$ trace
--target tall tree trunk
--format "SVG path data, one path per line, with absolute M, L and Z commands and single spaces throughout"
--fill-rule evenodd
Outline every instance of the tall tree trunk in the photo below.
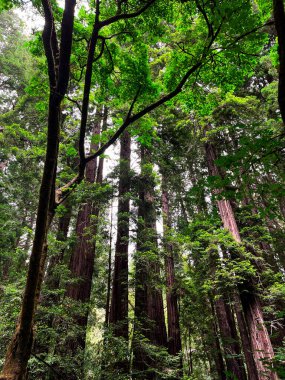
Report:
M 113 209 L 112 202 L 111 200 L 110 215 L 110 221 L 109 242 L 108 263 L 108 267 L 107 288 L 106 300 L 105 313 L 105 327 L 107 328 L 109 324 L 110 318 L 110 306 L 111 292 L 112 272 L 112 251 L 113 231 Z
M 72 277 L 78 279 L 78 282 L 68 285 L 66 292 L 66 296 L 76 301 L 87 304 L 90 300 L 93 273 L 94 269 L 95 247 L 94 238 L 96 234 L 99 212 L 99 206 L 94 207 L 93 201 L 89 200 L 82 205 L 78 213 L 76 228 L 77 242 L 70 259 L 69 268 Z M 75 323 L 82 329 L 75 339 L 71 339 L 68 343 L 68 349 L 69 355 L 76 355 L 77 352 L 85 349 L 86 332 L 88 316 L 88 311 L 86 307 L 81 314 L 75 316 Z M 96 183 L 102 183 L 103 167 L 103 158 L 100 158 L 97 171 L 97 160 L 89 161 L 86 166 L 86 182 L 91 184 L 95 182 L 96 175 Z M 98 119 L 93 129 L 93 136 L 99 135 L 100 131 L 101 118 Z M 104 110 L 102 130 L 106 128 L 107 118 L 107 109 Z M 90 150 L 97 150 L 97 145 L 92 145 Z M 79 366 L 83 368 L 83 362 L 79 362 Z
M 54 201 L 54 194 L 53 192 L 58 151 L 60 108 L 61 99 L 55 95 L 50 95 L 48 131 L 48 141 L 43 175 L 40 190 L 35 232 L 32 251 L 30 259 L 26 285 L 19 319 L 14 336 L 8 348 L 2 373 L 0 376 L 0 380 L 20 380 L 25 379 L 27 364 L 30 357 L 33 341 L 33 331 L 34 315 L 38 300 L 41 282 L 42 282 L 42 272 L 44 265 L 46 253 L 46 237 L 48 228 L 53 216 L 52 209 L 52 204 Z
M 226 301 L 224 294 L 218 294 L 216 290 L 213 291 L 214 299 L 214 311 L 219 329 L 220 333 L 220 337 L 224 352 L 224 357 L 226 364 L 227 370 L 232 378 L 239 380 L 246 380 L 246 375 L 241 356 L 241 351 L 235 321 L 230 305 Z M 209 255 L 211 271 L 215 278 L 215 274 L 218 260 L 220 259 L 217 251 L 211 251 Z
M 228 372 L 230 373 L 232 377 L 237 379 L 242 380 L 246 379 L 246 376 L 241 358 L 241 350 L 240 350 L 238 338 L 235 326 L 235 322 L 229 306 L 226 303 L 222 296 L 215 301 L 215 309 L 217 317 L 220 333 L 225 355 L 225 360 Z
M 46 255 L 46 241 L 48 229 L 54 215 L 55 201 L 55 185 L 58 151 L 60 128 L 60 107 L 67 90 L 69 78 L 69 69 L 72 41 L 75 0 L 72 0 L 66 3 L 62 19 L 61 49 L 59 56 L 55 33 L 53 16 L 50 8 L 50 4 L 43 2 L 45 14 L 45 25 L 43 33 L 43 41 L 48 62 L 50 86 L 48 121 L 47 144 L 45 161 L 40 189 L 34 239 L 29 265 L 27 280 L 22 303 L 20 315 L 14 335 L 8 347 L 2 372 L 0 376 L 0 380 L 21 380 L 25 379 L 26 375 L 27 364 L 30 357 L 33 341 L 33 330 L 34 316 L 38 301 L 40 292 Z M 56 53 L 56 57 L 53 57 L 52 48 Z M 60 63 L 57 68 L 58 58 Z
M 115 249 L 115 257 L 112 292 L 112 297 L 110 315 L 110 322 L 113 326 L 114 331 L 114 335 L 123 337 L 128 341 L 128 256 L 129 234 L 129 222 L 130 202 L 129 198 L 130 184 L 130 168 L 131 146 L 131 138 L 129 132 L 125 131 L 121 137 L 119 180 L 118 207 L 117 237 Z
M 159 279 L 159 261 L 157 257 L 156 216 L 154 201 L 154 187 L 153 174 L 150 168 L 149 164 L 151 164 L 150 153 L 143 146 L 141 149 L 141 175 L 139 187 L 138 231 L 137 236 L 137 251 L 135 255 L 135 320 L 133 346 L 134 351 L 133 368 L 133 377 L 137 379 L 155 379 L 155 373 L 154 366 L 159 365 L 149 354 L 144 346 L 146 344 L 142 336 L 148 339 L 150 343 L 154 345 L 167 347 L 166 329 L 165 325 L 163 303 L 161 290 L 156 286 Z M 149 258 L 150 252 L 152 252 L 151 258 Z
M 247 369 L 248 379 L 251 380 L 259 380 L 259 376 L 256 364 L 253 355 L 251 342 L 248 333 L 247 326 L 242 309 L 241 301 L 238 292 L 235 292 L 234 297 L 234 310 L 236 315 L 237 321 L 238 326 L 241 339 L 244 356 Z
M 266 365 L 266 361 L 270 361 L 274 358 L 274 353 L 268 332 L 265 325 L 261 306 L 252 280 L 252 283 L 247 282 L 239 286 L 240 297 L 246 323 L 247 323 L 248 335 L 250 338 L 254 358 L 258 371 L 259 379 L 267 379 L 274 380 L 278 379 L 277 375 L 271 371 Z M 217 201 L 218 208 L 220 213 L 224 228 L 229 231 L 235 241 L 241 243 L 240 233 L 237 225 L 234 212 L 230 201 L 225 199 Z M 205 144 L 206 158 L 210 175 L 217 176 L 221 176 L 220 172 L 215 163 L 216 157 L 215 149 L 212 143 L 208 142 Z
M 218 379 L 221 380 L 227 380 L 226 371 L 224 363 L 219 337 L 217 322 L 217 315 L 215 311 L 214 303 L 212 299 L 212 297 L 209 297 L 213 319 L 214 342 L 214 358 L 216 369 L 218 375 Z
M 181 339 L 179 322 L 178 301 L 177 293 L 175 287 L 176 287 L 175 274 L 174 261 L 173 248 L 168 236 L 171 225 L 169 203 L 169 194 L 167 190 L 167 186 L 166 181 L 164 175 L 162 178 L 162 202 L 163 224 L 164 247 L 165 251 L 165 262 L 166 284 L 167 317 L 168 329 L 168 350 L 170 354 L 175 355 L 179 354 L 181 350 Z

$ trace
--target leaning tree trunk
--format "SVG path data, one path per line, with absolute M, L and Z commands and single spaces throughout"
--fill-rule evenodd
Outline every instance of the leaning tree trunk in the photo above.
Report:
M 242 284 L 239 286 L 239 290 L 241 302 L 250 339 L 254 358 L 260 380 L 267 379 L 274 380 L 278 379 L 277 375 L 266 366 L 266 362 L 272 361 L 274 354 L 269 335 L 265 325 L 261 305 L 255 290 L 253 281 Z M 241 239 L 234 212 L 230 201 L 226 199 L 217 200 L 218 207 L 224 227 L 232 236 L 237 243 L 241 243 Z M 221 176 L 218 168 L 215 163 L 216 157 L 215 148 L 212 143 L 208 142 L 205 144 L 206 158 L 210 175 L 217 176 Z
M 181 350 L 181 338 L 179 322 L 178 299 L 176 288 L 175 272 L 174 261 L 173 248 L 168 235 L 171 227 L 169 203 L 169 194 L 167 190 L 167 186 L 164 175 L 162 178 L 162 202 L 163 224 L 164 245 L 165 251 L 165 262 L 166 284 L 166 292 L 167 312 L 168 334 L 168 350 L 171 355 L 178 355 Z
M 119 177 L 118 211 L 117 232 L 117 239 L 115 249 L 115 258 L 113 280 L 111 305 L 109 322 L 113 326 L 115 336 L 120 336 L 128 340 L 128 256 L 129 234 L 129 222 L 130 202 L 129 198 L 130 184 L 130 168 L 131 146 L 131 138 L 129 132 L 125 131 L 121 138 L 120 160 Z
M 133 378 L 138 379 L 156 379 L 155 366 L 159 365 L 149 353 L 145 346 L 145 338 L 147 338 L 150 344 L 160 346 L 167 347 L 166 329 L 165 325 L 163 303 L 161 290 L 156 286 L 159 279 L 159 265 L 157 256 L 156 215 L 154 201 L 154 187 L 153 174 L 149 168 L 150 160 L 149 153 L 143 146 L 141 149 L 141 176 L 139 186 L 139 198 L 137 240 L 137 251 L 135 255 L 135 321 L 133 343 L 134 356 L 133 361 Z M 150 252 L 154 253 L 151 259 L 149 257 Z

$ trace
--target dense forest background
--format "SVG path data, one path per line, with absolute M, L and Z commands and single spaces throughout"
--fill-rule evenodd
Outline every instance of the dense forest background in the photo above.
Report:
M 111 0 L 81 1 L 33 0 L 28 2 L 0 0 L 0 143 L 0 346 L 1 380 L 118 380 L 122 379 L 247 380 L 285 380 L 285 185 L 285 16 L 283 0 Z M 35 21 L 32 26 L 27 24 L 32 17 Z

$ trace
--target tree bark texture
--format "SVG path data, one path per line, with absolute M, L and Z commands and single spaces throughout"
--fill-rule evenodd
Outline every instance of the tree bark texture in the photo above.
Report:
M 52 219 L 55 203 L 55 182 L 57 163 L 60 126 L 60 108 L 61 102 L 67 90 L 69 77 L 69 70 L 72 41 L 75 0 L 72 0 L 66 3 L 62 19 L 62 30 L 60 52 L 59 56 L 54 26 L 54 22 L 49 3 L 43 2 L 43 6 L 45 14 L 45 25 L 43 33 L 43 41 L 48 64 L 50 84 L 50 90 L 48 120 L 47 145 L 42 179 L 40 189 L 33 246 L 30 258 L 27 280 L 22 303 L 20 315 L 14 335 L 7 350 L 3 370 L 0 376 L 0 380 L 21 380 L 25 379 L 26 375 L 27 364 L 30 357 L 33 341 L 33 330 L 34 316 L 38 301 L 43 275 L 46 252 L 46 238 L 48 229 Z M 57 67 L 58 59 L 60 64 Z
M 214 338 L 213 342 L 214 348 L 213 358 L 215 363 L 216 370 L 218 377 L 219 380 L 227 380 L 226 371 L 225 365 L 224 364 L 223 355 L 220 343 L 219 336 L 217 321 L 217 316 L 215 310 L 214 303 L 212 299 L 212 297 L 209 297 L 210 304 L 211 306 L 211 310 L 213 318 L 213 326 Z
M 181 338 L 179 322 L 178 299 L 177 293 L 175 288 L 176 284 L 175 275 L 174 258 L 172 243 L 167 240 L 169 239 L 168 234 L 171 227 L 170 213 L 169 202 L 169 194 L 167 190 L 167 185 L 164 175 L 162 178 L 162 202 L 163 224 L 164 245 L 165 251 L 165 262 L 166 284 L 166 292 L 167 312 L 168 334 L 168 350 L 170 354 L 175 355 L 179 354 L 181 350 Z
M 244 316 L 240 299 L 238 292 L 235 292 L 234 297 L 234 309 L 236 317 L 240 335 L 245 359 L 245 363 L 247 368 L 248 380 L 259 380 L 258 370 L 253 356 L 251 342 L 248 333 L 247 325 Z
M 133 364 L 133 377 L 137 379 L 155 379 L 155 373 L 154 368 L 157 364 L 149 355 L 145 348 L 143 339 L 147 338 L 151 344 L 159 346 L 167 347 L 167 342 L 163 303 L 161 290 L 157 286 L 160 274 L 159 261 L 157 257 L 156 216 L 154 201 L 154 184 L 152 174 L 149 169 L 149 164 L 151 164 L 150 153 L 143 146 L 141 149 L 141 176 L 139 186 L 138 230 L 137 235 L 137 251 L 135 255 L 135 320 L 133 344 L 134 355 Z
M 263 380 L 267 379 L 274 380 L 278 379 L 277 375 L 269 369 L 267 364 L 272 361 L 274 354 L 272 346 L 268 332 L 264 322 L 263 314 L 260 302 L 255 291 L 253 280 L 249 282 L 239 285 L 239 290 L 241 302 L 247 326 L 248 334 L 249 338 L 250 338 L 252 351 L 258 372 L 259 379 Z M 241 243 L 241 239 L 234 212 L 230 201 L 223 199 L 217 201 L 218 206 L 223 224 L 225 229 L 229 231 L 233 238 L 237 243 Z M 208 166 L 209 174 L 213 176 L 221 176 L 221 173 L 215 163 L 217 157 L 214 145 L 210 142 L 205 143 L 206 158 Z M 220 192 L 216 189 L 216 193 Z
M 224 350 L 225 360 L 227 368 L 228 373 L 230 373 L 232 377 L 241 380 L 245 380 L 246 376 L 243 365 L 241 356 L 241 352 L 233 315 L 232 314 L 229 306 L 224 300 L 222 296 L 215 301 L 215 309 L 220 332 L 221 339 Z
M 35 232 L 31 256 L 30 259 L 26 285 L 19 319 L 14 336 L 8 348 L 2 373 L 0 376 L 0 380 L 21 380 L 25 379 L 27 364 L 30 357 L 33 341 L 33 327 L 35 310 L 37 305 L 38 298 L 37 294 L 40 290 L 40 285 L 42 276 L 42 272 L 44 266 L 46 238 L 48 227 L 52 217 L 50 213 L 50 206 L 54 195 L 52 192 L 54 181 L 57 162 L 59 132 L 60 106 L 61 99 L 55 95 L 51 95 L 50 98 L 48 128 L 48 138 L 46 156 L 43 175 L 40 190 Z
M 129 132 L 125 131 L 121 137 L 119 180 L 118 207 L 117 236 L 115 251 L 115 258 L 113 278 L 112 295 L 110 314 L 110 322 L 113 326 L 114 331 L 114 335 L 123 337 L 128 341 L 128 256 L 129 234 L 129 222 L 130 202 L 129 198 L 130 184 L 130 169 L 131 147 L 131 138 Z
M 96 234 L 99 212 L 99 207 L 94 205 L 92 200 L 89 200 L 80 207 L 77 218 L 76 228 L 77 242 L 70 258 L 69 268 L 72 277 L 79 280 L 75 283 L 68 285 L 66 292 L 66 296 L 76 301 L 84 303 L 88 303 L 90 299 L 95 256 L 95 247 L 94 238 Z M 87 310 L 80 315 L 76 315 L 76 324 L 82 328 L 82 331 L 75 340 L 71 339 L 69 343 L 69 351 L 75 355 L 78 349 L 84 349 L 88 315 Z M 87 163 L 86 168 L 86 182 L 93 184 L 96 178 L 96 183 L 102 183 L 103 163 L 103 158 L 100 158 L 101 162 L 98 167 L 97 171 L 97 160 L 95 159 Z M 93 136 L 97 136 L 100 132 L 101 117 L 99 120 L 96 120 L 92 133 Z M 98 145 L 91 144 L 91 150 L 98 150 Z M 107 116 L 105 113 L 103 123 L 107 123 Z

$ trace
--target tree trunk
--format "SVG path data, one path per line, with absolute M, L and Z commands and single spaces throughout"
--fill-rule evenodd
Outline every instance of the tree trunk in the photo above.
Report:
M 37 305 L 40 292 L 46 255 L 46 239 L 48 229 L 54 215 L 55 201 L 55 185 L 58 151 L 60 128 L 60 109 L 61 103 L 67 90 L 69 78 L 69 69 L 72 41 L 75 1 L 76 0 L 72 0 L 66 3 L 62 19 L 62 28 L 60 57 L 52 57 L 52 50 L 51 41 L 54 36 L 54 22 L 52 14 L 49 8 L 45 7 L 45 25 L 43 33 L 43 41 L 48 62 L 50 85 L 47 142 L 46 154 L 39 196 L 34 239 L 29 265 L 27 280 L 22 303 L 20 315 L 14 335 L 8 347 L 5 359 L 3 370 L 0 376 L 0 380 L 21 380 L 25 379 L 26 375 L 27 364 L 31 354 L 33 339 L 33 332 L 34 316 Z M 59 58 L 60 62 L 59 69 L 54 60 Z
M 254 358 L 258 371 L 259 379 L 267 379 L 274 380 L 278 379 L 277 375 L 268 368 L 265 362 L 271 362 L 274 356 L 272 345 L 265 325 L 261 306 L 258 297 L 255 292 L 253 281 L 246 283 L 239 286 L 240 297 L 246 322 L 247 323 L 248 335 L 250 338 Z M 237 225 L 233 209 L 230 201 L 225 199 L 217 200 L 217 203 L 223 224 L 225 229 L 229 231 L 233 238 L 237 243 L 241 243 L 240 234 Z M 209 142 L 205 144 L 206 158 L 210 175 L 217 176 L 221 176 L 218 168 L 215 163 L 216 157 L 216 153 L 213 144 Z
M 236 316 L 240 335 L 246 364 L 248 377 L 249 380 L 259 380 L 259 377 L 256 364 L 253 356 L 251 342 L 248 333 L 246 322 L 243 313 L 239 294 L 236 292 L 234 295 L 234 309 Z
M 114 331 L 114 335 L 123 337 L 128 341 L 128 256 L 129 234 L 129 222 L 130 202 L 129 198 L 130 184 L 130 168 L 131 146 L 131 138 L 129 132 L 125 131 L 121 137 L 120 161 L 119 176 L 118 212 L 117 233 L 117 238 L 115 250 L 115 257 L 112 292 L 112 297 L 110 315 L 110 322 L 113 326 Z
M 239 380 L 246 380 L 246 375 L 241 356 L 241 351 L 235 321 L 230 305 L 226 302 L 224 294 L 218 294 L 216 290 L 213 291 L 214 299 L 214 314 L 215 314 L 220 333 L 220 337 L 222 344 L 227 371 L 232 378 Z M 209 256 L 211 271 L 214 278 L 215 274 L 217 265 L 217 261 L 220 260 L 218 253 L 219 252 L 213 251 L 209 253 Z
M 149 354 L 144 346 L 146 343 L 143 337 L 147 338 L 150 344 L 167 347 L 166 331 L 162 295 L 161 291 L 157 286 L 159 279 L 159 261 L 157 257 L 156 216 L 154 201 L 154 187 L 153 174 L 149 167 L 150 162 L 150 154 L 143 146 L 141 149 L 141 175 L 139 187 L 138 231 L 137 236 L 137 251 L 135 255 L 135 320 L 133 344 L 134 353 L 133 366 L 133 378 L 140 379 L 155 379 L 155 366 L 159 365 Z M 153 257 L 149 257 L 151 251 Z
M 69 263 L 69 268 L 72 277 L 78 279 L 78 282 L 68 285 L 66 292 L 66 296 L 76 301 L 83 303 L 88 303 L 90 299 L 94 267 L 95 251 L 95 247 L 94 238 L 96 234 L 99 212 L 99 206 L 94 207 L 93 202 L 89 200 L 82 205 L 78 213 L 76 228 L 77 242 Z M 75 316 L 75 322 L 82 330 L 75 339 L 71 339 L 68 343 L 68 349 L 69 355 L 76 355 L 77 350 L 84 350 L 85 346 L 86 332 L 88 316 L 88 312 L 86 308 L 81 314 Z M 103 169 L 103 158 L 100 158 L 98 166 L 97 176 L 96 176 L 97 164 L 97 160 L 89 161 L 86 166 L 86 182 L 91 184 L 95 182 L 95 175 L 97 184 L 102 182 Z M 97 120 L 93 130 L 93 136 L 100 134 L 100 127 L 101 119 Z M 103 124 L 102 130 L 106 128 L 107 118 L 106 109 L 104 109 Z M 98 146 L 92 145 L 90 150 L 97 150 Z M 83 366 L 83 363 L 79 364 L 79 366 Z
M 45 258 L 46 237 L 48 228 L 53 216 L 51 212 L 54 196 L 53 192 L 57 162 L 60 119 L 60 108 L 61 98 L 57 95 L 52 94 L 50 98 L 48 128 L 48 138 L 46 156 L 42 180 L 40 190 L 35 232 L 32 251 L 30 259 L 26 285 L 19 319 L 14 336 L 8 348 L 2 373 L 0 376 L 0 380 L 21 380 L 25 379 L 27 364 L 30 357 L 33 341 L 33 327 L 35 310 L 37 305 L 41 282 Z
M 109 242 L 108 263 L 108 267 L 107 288 L 106 300 L 105 313 L 105 327 L 107 328 L 109 324 L 110 318 L 110 306 L 111 292 L 112 272 L 112 245 L 113 237 L 112 239 L 113 229 L 113 209 L 112 202 L 111 200 L 110 215 L 110 221 Z
M 163 224 L 164 247 L 165 249 L 165 262 L 166 284 L 167 317 L 168 327 L 168 350 L 171 355 L 176 355 L 180 353 L 181 349 L 181 339 L 179 322 L 178 301 L 177 293 L 175 287 L 176 286 L 175 275 L 174 261 L 173 248 L 171 242 L 168 241 L 169 237 L 168 234 L 171 227 L 169 204 L 169 195 L 167 189 L 167 185 L 163 176 L 162 179 L 162 202 Z
M 217 324 L 217 316 L 215 310 L 214 303 L 212 299 L 212 297 L 209 297 L 213 319 L 214 342 L 214 358 L 216 369 L 218 375 L 218 379 L 221 380 L 227 380 L 226 371 L 223 359 L 223 356 L 220 343 Z
M 221 340 L 223 345 L 227 370 L 233 378 L 240 380 L 245 380 L 246 376 L 241 358 L 241 353 L 239 345 L 238 338 L 235 326 L 235 322 L 229 306 L 226 303 L 222 297 L 221 297 L 215 301 L 215 309 L 221 337 Z

